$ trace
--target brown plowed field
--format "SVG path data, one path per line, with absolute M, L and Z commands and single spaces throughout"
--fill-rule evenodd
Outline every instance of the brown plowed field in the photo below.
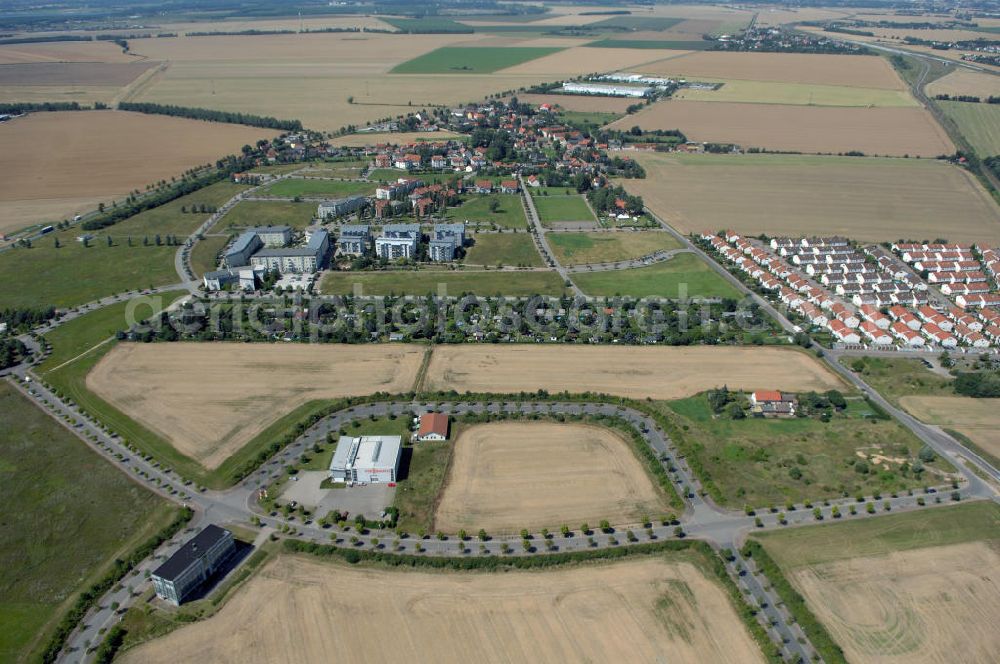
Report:
M 40 222 L 55 222 L 95 207 L 99 201 L 109 202 L 135 189 L 143 191 L 147 184 L 179 174 L 195 165 L 211 162 L 225 155 L 238 152 L 243 145 L 276 135 L 273 130 L 171 117 L 114 111 L 78 111 L 53 113 L 36 113 L 0 124 L 0 153 L 6 163 L 17 164 L 17 168 L 6 169 L 0 181 L 0 233 Z
M 436 347 L 427 371 L 425 387 L 429 389 L 508 393 L 544 389 L 550 392 L 568 391 L 574 393 L 590 391 L 634 398 L 677 399 L 725 384 L 734 389 L 780 389 L 791 391 L 845 389 L 840 379 L 809 355 L 789 349 L 772 348 L 702 347 L 586 347 L 545 345 L 448 345 Z
M 689 562 L 672 562 L 666 557 L 562 569 L 497 574 L 405 571 L 351 566 L 283 555 L 266 566 L 212 618 L 182 628 L 125 654 L 124 662 L 150 664 L 198 661 L 224 663 L 267 662 L 326 663 L 332 660 L 361 663 L 404 661 L 450 663 L 527 661 L 556 664 L 571 662 L 670 662 L 674 664 L 752 664 L 764 661 L 723 591 Z
M 602 518 L 616 524 L 637 523 L 643 515 L 656 515 L 667 506 L 626 440 L 610 429 L 582 424 L 542 422 L 505 422 L 471 426 L 463 430 L 456 441 L 448 477 L 434 519 L 434 529 L 453 534 L 464 528 L 471 533 L 483 528 L 491 533 L 516 532 L 523 528 L 535 531 L 543 526 L 554 530 L 565 523 L 575 528 L 584 521 L 595 526 Z
M 411 389 L 422 358 L 424 348 L 414 345 L 301 345 L 205 343 L 179 343 L 171 344 L 120 344 L 97 364 L 85 380 L 88 388 L 174 445 L 182 453 L 213 470 L 266 427 L 309 400 L 368 395 L 380 391 L 396 393 Z
M 905 85 L 885 58 L 865 56 L 810 54 L 721 52 L 694 52 L 682 58 L 670 59 L 645 65 L 638 69 L 644 73 L 663 75 L 685 76 L 689 78 L 728 79 L 787 82 L 905 90 Z
M 1000 632 L 997 628 L 997 617 L 1000 613 L 1000 553 L 987 542 L 970 542 L 892 553 L 886 556 L 856 558 L 807 567 L 794 572 L 794 579 L 812 610 L 828 629 L 850 662 L 878 664 L 992 664 L 1000 650 Z
M 973 176 L 959 168 L 932 160 L 898 159 L 862 159 L 843 157 L 788 155 L 694 155 L 638 153 L 634 155 L 647 171 L 647 179 L 623 181 L 629 192 L 643 196 L 646 205 L 682 232 L 714 232 L 724 227 L 755 235 L 763 232 L 771 235 L 838 234 L 866 241 L 893 241 L 902 238 L 936 237 L 941 234 L 941 220 L 947 217 L 947 237 L 954 242 L 1000 243 L 1000 210 Z
M 656 103 L 635 114 L 613 123 L 610 128 L 625 130 L 636 125 L 648 130 L 679 129 L 691 140 L 701 142 L 734 143 L 743 147 L 812 153 L 839 153 L 858 151 L 870 156 L 913 156 L 932 157 L 953 153 L 955 149 L 947 135 L 926 110 L 918 107 L 883 107 L 873 108 L 731 103 L 668 100 Z

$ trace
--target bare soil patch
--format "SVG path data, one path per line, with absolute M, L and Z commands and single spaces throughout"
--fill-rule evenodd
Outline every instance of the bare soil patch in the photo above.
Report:
M 628 190 L 644 197 L 646 205 L 682 232 L 717 231 L 722 225 L 750 234 L 767 233 L 772 235 L 839 234 L 866 241 L 893 241 L 903 237 L 935 237 L 940 234 L 942 217 L 948 219 L 947 237 L 954 242 L 1000 243 L 1000 210 L 978 183 L 964 170 L 931 160 L 869 159 L 786 155 L 665 155 L 638 153 L 634 157 L 647 169 L 647 179 L 623 181 Z
M 645 73 L 663 75 L 685 76 L 690 79 L 701 77 L 712 79 L 736 79 L 865 87 L 905 90 L 905 85 L 885 58 L 878 57 L 845 55 L 771 53 L 710 52 L 703 51 L 693 53 L 682 58 L 665 60 L 641 66 L 640 70 Z
M 399 392 L 411 389 L 424 352 L 420 346 L 384 345 L 355 346 L 197 343 L 167 344 L 120 344 L 97 364 L 87 377 L 87 388 L 174 445 L 177 450 L 213 470 L 274 421 L 310 400 L 367 395 L 378 391 Z
M 428 368 L 425 386 L 429 389 L 507 393 L 543 389 L 553 392 L 568 391 L 574 393 L 590 391 L 634 398 L 674 399 L 690 396 L 701 391 L 726 384 L 732 389 L 778 389 L 794 391 L 845 389 L 840 379 L 807 354 L 782 348 L 692 347 L 587 347 L 519 345 L 489 346 L 477 345 L 449 346 L 436 347 Z
M 774 150 L 814 153 L 840 153 L 859 151 L 867 155 L 933 157 L 954 152 L 954 146 L 944 131 L 924 108 L 916 107 L 834 107 L 669 100 L 656 103 L 633 115 L 615 122 L 609 127 L 623 130 L 636 125 L 648 130 L 665 129 L 680 129 L 692 140 L 702 142 L 734 143 L 746 148 L 756 147 Z
M 272 130 L 178 118 L 116 111 L 78 111 L 53 113 L 36 113 L 0 124 L 0 151 L 6 163 L 17 164 L 17 168 L 7 169 L 0 181 L 0 233 L 38 222 L 57 221 L 96 206 L 97 202 L 119 197 L 134 189 L 144 190 L 146 184 L 181 173 L 193 165 L 211 162 L 223 155 L 238 152 L 242 145 L 278 134 Z
M 131 82 L 149 68 L 160 63 L 150 61 L 135 61 L 122 63 L 52 63 L 48 62 L 21 64 L 0 65 L 0 86 L 124 86 Z
M 583 424 L 542 422 L 500 422 L 464 428 L 457 440 L 449 473 L 434 519 L 435 530 L 453 533 L 463 529 L 473 532 L 483 527 L 490 533 L 519 531 L 522 527 L 534 531 L 544 526 L 554 530 L 564 523 L 575 527 L 584 521 L 595 525 L 603 518 L 615 524 L 638 522 L 643 514 L 657 514 L 667 505 L 630 448 L 630 443 L 610 429 Z
M 333 653 L 342 661 L 361 662 L 415 661 L 444 663 L 532 661 L 556 664 L 585 661 L 617 661 L 740 664 L 764 661 L 759 651 L 743 627 L 724 592 L 690 563 L 657 558 L 563 569 L 499 574 L 402 571 L 351 566 L 283 555 L 266 566 L 213 617 L 185 627 L 127 653 L 122 661 L 154 664 L 182 661 L 328 663 Z
M 850 662 L 868 663 L 947 664 L 957 661 L 986 664 L 994 661 L 1000 648 L 1000 632 L 996 628 L 996 617 L 1000 611 L 1000 553 L 987 542 L 969 542 L 960 544 L 894 552 L 888 555 L 857 558 L 812 566 L 794 572 L 793 577 L 812 610 L 830 631 Z
M 52 62 L 91 62 L 126 63 L 135 61 L 137 57 L 122 53 L 120 46 L 110 42 L 103 41 L 99 42 L 54 42 L 27 44 L 0 45 L 0 65 L 16 63 Z
M 1000 459 L 1000 399 L 981 399 L 959 396 L 905 396 L 900 398 L 900 403 L 909 413 L 927 423 L 952 428 L 965 435 L 987 452 Z

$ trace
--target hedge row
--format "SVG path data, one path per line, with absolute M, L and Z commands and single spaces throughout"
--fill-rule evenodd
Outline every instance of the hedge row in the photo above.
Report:
M 808 607 L 805 600 L 786 578 L 779 567 L 769 555 L 760 543 L 751 539 L 741 549 L 742 556 L 755 559 L 758 568 L 765 574 L 778 594 L 818 653 L 827 664 L 846 664 L 847 661 L 841 648 Z
M 153 553 L 162 543 L 175 535 L 191 520 L 193 513 L 189 508 L 181 508 L 173 521 L 136 548 L 123 559 L 119 558 L 114 561 L 112 568 L 102 578 L 80 594 L 74 604 L 62 618 L 40 657 L 40 661 L 46 664 L 54 663 L 57 659 L 71 633 L 96 601 L 108 591 L 139 563 Z

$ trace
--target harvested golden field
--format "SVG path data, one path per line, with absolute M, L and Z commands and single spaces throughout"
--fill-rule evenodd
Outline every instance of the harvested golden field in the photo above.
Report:
M 502 70 L 503 74 L 528 75 L 577 75 L 595 72 L 634 68 L 644 63 L 655 61 L 670 55 L 682 55 L 687 51 L 671 51 L 659 49 L 645 49 L 577 47 L 567 49 Z
M 610 429 L 583 424 L 543 422 L 501 422 L 464 427 L 456 441 L 447 479 L 434 518 L 434 530 L 456 534 L 461 528 L 473 533 L 481 528 L 491 533 L 513 533 L 525 528 L 534 531 L 544 527 L 554 530 L 564 524 L 597 523 L 604 518 L 615 524 L 638 523 L 643 515 L 658 514 L 668 506 L 624 438 Z
M 813 611 L 844 650 L 848 661 L 862 663 L 950 664 L 956 662 L 988 664 L 995 661 L 1000 648 L 1000 632 L 995 621 L 1000 612 L 1000 553 L 987 542 L 962 543 L 831 562 L 795 570 L 793 579 Z
M 734 143 L 746 148 L 758 147 L 773 150 L 813 153 L 840 153 L 859 150 L 867 155 L 913 156 L 932 157 L 955 152 L 955 148 L 945 132 L 925 109 L 918 107 L 887 107 L 881 108 L 833 107 L 668 100 L 654 104 L 637 113 L 612 124 L 611 128 L 624 130 L 636 125 L 648 130 L 665 129 L 681 129 L 690 140 L 702 142 Z
M 43 63 L 9 64 L 0 66 L 0 87 L 15 86 L 63 86 L 67 87 L 82 86 L 111 86 L 120 87 L 128 84 L 148 69 L 158 63 L 150 61 L 134 61 L 122 63 Z
M 622 562 L 500 574 L 408 571 L 354 566 L 282 555 L 263 568 L 214 617 L 185 627 L 126 653 L 123 662 L 154 664 L 180 661 L 321 663 L 336 659 L 351 662 L 388 662 L 402 659 L 442 663 L 530 661 L 555 664 L 586 661 L 615 661 L 738 664 L 761 663 L 764 659 L 735 612 L 725 592 L 683 557 L 661 557 Z
M 984 99 L 990 96 L 1000 96 L 1000 77 L 986 73 L 977 72 L 962 68 L 958 68 L 946 75 L 932 82 L 926 87 L 926 91 L 929 96 L 941 94 L 978 96 Z
M 404 132 L 382 133 L 363 133 L 340 136 L 329 140 L 331 145 L 346 147 L 362 147 L 373 144 L 380 144 L 384 143 L 396 145 L 405 145 L 418 142 L 429 141 L 444 141 L 462 136 L 462 135 L 447 131 L 439 131 L 435 132 Z M 405 175 L 401 170 L 400 175 Z
M 180 452 L 213 470 L 270 424 L 310 400 L 366 395 L 379 391 L 402 392 L 411 389 L 424 352 L 422 346 L 382 345 L 358 346 L 196 343 L 168 344 L 120 344 L 97 364 L 85 380 L 89 389 L 171 443 Z
M 227 154 L 236 153 L 245 144 L 277 135 L 273 130 L 171 117 L 114 111 L 79 111 L 52 113 L 36 113 L 0 124 L 0 151 L 6 162 L 18 164 L 17 169 L 8 169 L 0 181 L 0 233 L 40 222 L 58 221 L 93 208 L 99 202 L 123 196 L 133 189 L 144 190 L 146 184 L 179 174 L 194 165 L 207 163 Z
M 0 65 L 23 63 L 58 62 L 119 63 L 130 63 L 136 61 L 136 57 L 123 53 L 121 48 L 112 42 L 103 41 L 99 42 L 58 42 L 23 44 L 0 45 Z
M 517 94 L 518 101 L 535 105 L 540 105 L 545 103 L 557 104 L 565 110 L 572 111 L 618 113 L 625 113 L 628 106 L 634 104 L 634 101 L 624 98 L 605 97 L 584 95 L 530 94 Z
M 1000 243 L 1000 211 L 979 184 L 965 170 L 932 160 L 872 159 L 794 155 L 677 155 L 638 153 L 634 156 L 647 170 L 647 179 L 623 181 L 629 191 L 642 196 L 649 207 L 681 232 L 715 231 L 727 226 L 749 234 L 767 233 L 773 235 L 840 234 L 866 241 L 890 241 L 905 237 L 936 237 L 941 234 L 941 219 L 948 218 L 947 237 L 954 242 Z
M 774 53 L 718 52 L 700 51 L 680 58 L 663 60 L 639 67 L 639 71 L 650 74 L 715 79 L 738 79 L 756 81 L 766 81 L 905 90 L 905 85 L 885 58 L 870 56 Z
M 676 399 L 725 384 L 734 389 L 779 389 L 791 391 L 846 389 L 840 379 L 807 354 L 783 348 L 695 347 L 594 347 L 515 345 L 495 346 L 475 345 L 453 346 L 436 346 L 428 367 L 425 385 L 426 389 L 505 393 L 543 389 L 552 392 L 568 391 L 574 393 L 590 391 L 634 398 Z
M 993 457 L 1000 458 L 1000 399 L 983 399 L 960 396 L 905 396 L 900 398 L 900 403 L 910 414 L 927 423 L 953 429 L 966 436 Z

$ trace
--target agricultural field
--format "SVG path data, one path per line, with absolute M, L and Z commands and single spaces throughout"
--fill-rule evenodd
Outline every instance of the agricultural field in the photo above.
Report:
M 467 251 L 465 262 L 469 265 L 543 267 L 542 259 L 530 235 L 526 233 L 478 233 L 470 236 L 474 243 Z
M 575 193 L 565 195 L 560 192 L 554 195 L 531 195 L 540 220 L 545 225 L 557 222 L 593 222 L 597 220 L 583 196 Z
M 0 102 L 65 102 L 74 101 L 88 105 L 98 101 L 108 104 L 114 101 L 124 88 L 140 78 L 150 69 L 161 63 L 135 60 L 128 62 L 103 63 L 93 62 L 35 62 L 16 64 L 5 64 L 0 67 Z
M 777 389 L 792 391 L 847 389 L 843 382 L 810 355 L 787 348 L 695 347 L 598 347 L 515 345 L 494 346 L 476 345 L 436 346 L 427 370 L 424 389 L 499 393 L 530 392 L 543 389 L 552 393 L 566 391 L 571 393 L 592 392 L 638 399 L 679 399 L 719 386 L 720 375 L 732 390 Z
M 899 399 L 905 410 L 923 422 L 955 431 L 967 438 L 988 458 L 995 464 L 1000 463 L 1000 399 L 976 398 L 961 396 L 906 396 Z
M 143 192 L 147 184 L 178 175 L 194 165 L 212 162 L 225 155 L 238 152 L 243 145 L 276 135 L 273 130 L 171 117 L 112 111 L 38 113 L 0 124 L 0 149 L 8 163 L 18 163 L 0 182 L 0 234 L 38 223 L 58 222 L 93 209 L 102 201 L 109 204 L 114 198 L 122 198 L 135 188 Z
M 564 282 L 554 270 L 538 271 L 406 270 L 376 272 L 329 272 L 321 279 L 320 288 L 321 293 L 342 295 L 354 293 L 356 287 L 360 287 L 364 295 L 377 296 L 394 294 L 423 296 L 429 293 L 453 296 L 466 292 L 482 296 L 503 295 L 512 297 L 538 295 L 561 296 L 564 290 Z
M 625 439 L 611 429 L 575 423 L 537 422 L 502 422 L 468 426 L 456 440 L 447 479 L 434 517 L 434 530 L 455 533 L 462 529 L 474 532 L 481 528 L 490 533 L 515 533 L 524 527 L 533 532 L 543 527 L 554 530 L 565 524 L 597 523 L 604 518 L 615 524 L 639 523 L 644 515 L 660 514 L 668 505 Z
M 302 229 L 309 225 L 316 213 L 317 207 L 316 203 L 303 201 L 267 201 L 243 200 L 236 204 L 224 217 L 220 226 L 226 229 L 240 229 L 260 226 L 277 225 L 287 225 L 297 229 Z
M 78 592 L 104 575 L 114 558 L 131 550 L 169 522 L 173 512 L 169 504 L 140 486 L 86 447 L 80 440 L 7 383 L 0 381 L 0 495 L 6 507 L 0 556 L 0 657 L 5 662 L 35 661 L 63 612 L 75 601 Z
M 940 663 L 955 661 L 956 652 L 964 662 L 992 662 L 1000 644 L 995 618 L 1000 607 L 1000 509 L 989 501 L 917 512 L 755 535 L 842 650 L 848 661 L 863 663 L 875 662 Z
M 682 426 L 688 454 L 697 458 L 705 476 L 715 485 L 716 501 L 737 508 L 747 505 L 757 508 L 783 505 L 786 500 L 794 502 L 861 494 L 886 493 L 942 483 L 950 479 L 951 467 L 939 458 L 932 462 L 919 462 L 918 456 L 924 444 L 900 424 L 890 419 L 880 419 L 863 400 L 852 398 L 843 412 L 833 415 L 828 423 L 816 417 L 780 419 L 730 419 L 726 414 L 714 415 L 705 396 L 700 395 L 663 404 L 665 412 L 672 413 Z M 910 468 L 919 463 L 925 468 L 921 473 L 912 472 Z M 723 373 L 718 381 L 728 382 Z
M 34 307 L 46 305 L 71 307 L 119 292 L 175 283 L 180 280 L 173 265 L 177 247 L 166 245 L 166 235 L 177 235 L 179 241 L 184 239 L 209 217 L 207 213 L 181 212 L 202 205 L 219 207 L 245 187 L 227 182 L 219 182 L 159 207 L 141 213 L 108 228 L 90 232 L 94 237 L 86 247 L 76 239 L 80 232 L 78 228 L 57 231 L 35 241 L 31 248 L 20 248 L 0 253 L 0 276 L 7 287 L 0 291 L 0 308 L 21 306 Z
M 350 134 L 336 137 L 329 140 L 331 145 L 343 147 L 363 147 L 374 144 L 408 145 L 416 142 L 459 140 L 466 139 L 467 135 L 444 131 L 434 132 L 401 132 L 379 133 L 369 132 Z M 407 173 L 397 169 L 398 177 L 406 177 Z
M 277 182 L 258 191 L 257 194 L 261 196 L 286 197 L 341 197 L 355 195 L 371 195 L 375 193 L 376 185 L 372 183 L 322 179 L 311 179 L 289 178 Z
M 525 659 L 546 663 L 589 660 L 654 661 L 662 656 L 680 664 L 710 661 L 725 664 L 764 662 L 761 652 L 743 626 L 726 593 L 699 569 L 700 558 L 674 554 L 631 561 L 499 574 L 464 572 L 395 570 L 282 555 L 263 568 L 216 615 L 128 652 L 122 662 L 152 664 L 194 659 L 319 662 L 335 652 L 348 661 L 388 661 L 399 657 L 399 644 L 405 642 L 410 659 L 451 664 L 484 658 L 501 661 Z
M 856 151 L 871 156 L 910 156 L 935 157 L 954 153 L 954 147 L 947 135 L 928 112 L 920 107 L 848 107 L 775 104 L 754 104 L 676 100 L 668 100 L 656 103 L 611 125 L 615 129 L 624 130 L 636 125 L 647 130 L 680 129 L 692 141 L 738 144 L 744 148 L 763 148 L 769 150 L 814 153 L 842 153 Z
M 1000 77 L 986 73 L 981 73 L 962 68 L 956 68 L 950 73 L 933 81 L 925 87 L 927 95 L 932 97 L 939 94 L 978 96 L 984 100 L 990 96 L 1000 96 Z
M 742 295 L 721 276 L 696 255 L 686 253 L 677 255 L 665 261 L 642 267 L 594 272 L 581 272 L 573 275 L 573 281 L 586 295 L 599 296 L 625 295 L 630 297 L 693 298 L 726 298 L 739 299 Z
M 557 48 L 531 47 L 509 47 L 503 48 L 454 46 L 441 48 L 398 65 L 390 73 L 401 74 L 479 73 L 490 73 L 558 52 Z
M 892 241 L 902 238 L 935 238 L 941 234 L 940 219 L 948 218 L 947 238 L 953 242 L 1000 243 L 1000 211 L 979 184 L 964 170 L 934 161 L 909 159 L 867 159 L 794 155 L 666 155 L 638 152 L 635 157 L 647 171 L 647 179 L 622 181 L 631 193 L 643 196 L 646 205 L 680 231 L 687 233 L 713 232 L 725 227 L 749 234 L 790 235 L 842 235 L 865 241 Z
M 135 61 L 135 57 L 124 53 L 118 45 L 108 41 L 92 42 L 50 42 L 19 44 L 0 44 L 0 65 L 35 63 L 131 63 Z
M 562 265 L 578 265 L 621 261 L 642 257 L 655 252 L 682 248 L 680 242 L 668 233 L 659 231 L 631 232 L 562 232 L 546 234 L 546 239 L 558 261 Z
M 1000 106 L 995 104 L 956 102 L 951 101 L 934 101 L 949 118 L 958 126 L 959 130 L 979 156 L 986 157 L 1000 154 Z
M 690 89 L 683 88 L 673 95 L 673 99 L 695 101 L 847 107 L 914 107 L 919 105 L 907 91 L 903 90 L 763 81 L 725 80 L 721 81 L 709 81 L 723 83 L 722 87 L 716 90 Z
M 690 80 L 742 80 L 884 89 L 889 90 L 906 90 L 905 85 L 885 58 L 871 56 L 775 53 L 702 52 L 682 57 L 657 61 L 638 67 L 638 71 L 649 74 L 684 77 Z
M 402 392 L 411 388 L 424 351 L 418 346 L 293 346 L 208 343 L 140 344 L 119 344 L 102 358 L 86 378 L 87 389 L 167 441 L 180 453 L 213 471 L 278 418 L 314 400 L 369 394 L 379 391 Z
M 496 194 L 492 195 L 474 196 L 469 198 L 456 208 L 449 208 L 445 213 L 449 221 L 458 222 L 469 222 L 493 225 L 499 228 L 508 229 L 527 229 L 527 221 L 520 196 L 516 194 Z M 493 200 L 499 201 L 500 206 L 495 212 L 490 210 L 490 206 Z
M 681 53 L 664 50 L 650 50 L 643 48 L 633 48 L 634 43 L 624 43 L 619 47 L 597 41 L 589 44 L 566 49 L 504 69 L 502 73 L 512 75 L 574 76 L 600 71 L 608 71 L 634 68 L 642 64 Z

